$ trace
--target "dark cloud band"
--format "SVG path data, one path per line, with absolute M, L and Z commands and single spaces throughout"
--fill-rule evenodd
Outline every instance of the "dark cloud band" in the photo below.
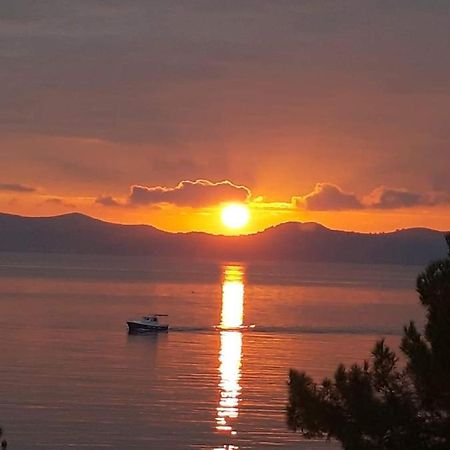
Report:
M 343 191 L 339 186 L 329 183 L 318 183 L 311 193 L 294 198 L 295 203 L 298 207 L 313 211 L 333 211 L 363 209 L 395 209 L 408 208 L 420 206 L 433 206 L 450 202 L 450 195 L 442 192 L 422 193 L 409 191 L 405 189 L 393 188 L 382 186 L 378 187 L 362 199 L 358 198 L 355 194 Z
M 0 183 L 0 191 L 6 191 L 20 193 L 35 192 L 37 189 L 31 186 L 20 184 L 16 184 Z

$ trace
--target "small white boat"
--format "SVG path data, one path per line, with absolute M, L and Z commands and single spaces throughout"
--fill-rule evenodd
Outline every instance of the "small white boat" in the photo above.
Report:
M 130 334 L 139 334 L 146 333 L 161 332 L 168 331 L 169 327 L 168 323 L 163 323 L 158 319 L 161 317 L 167 317 L 167 314 L 153 314 L 146 316 L 144 316 L 140 319 L 131 320 L 127 321 L 128 328 Z

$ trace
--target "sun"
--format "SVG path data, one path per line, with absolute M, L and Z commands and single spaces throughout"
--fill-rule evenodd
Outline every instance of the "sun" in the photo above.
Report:
M 248 222 L 250 217 L 250 213 L 248 207 L 242 204 L 235 203 L 229 204 L 224 207 L 221 212 L 221 218 L 224 225 L 230 228 L 236 229 L 245 226 Z

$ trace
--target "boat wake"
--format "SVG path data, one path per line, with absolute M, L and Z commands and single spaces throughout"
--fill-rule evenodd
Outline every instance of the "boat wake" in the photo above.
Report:
M 200 326 L 196 327 L 174 326 L 170 328 L 170 332 L 205 333 L 215 333 L 225 331 L 238 331 L 255 334 L 340 334 L 363 335 L 399 335 L 398 330 L 386 328 L 338 327 L 315 327 L 293 326 L 273 326 L 255 325 L 245 325 L 241 327 L 229 328 L 224 328 L 219 325 L 213 326 Z

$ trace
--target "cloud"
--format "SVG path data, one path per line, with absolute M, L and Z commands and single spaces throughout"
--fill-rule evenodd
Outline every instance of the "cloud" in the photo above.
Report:
M 298 207 L 313 211 L 332 211 L 362 209 L 391 209 L 410 208 L 418 206 L 433 206 L 450 202 L 450 194 L 443 192 L 434 192 L 420 193 L 398 188 L 392 188 L 381 186 L 376 188 L 362 199 L 358 198 L 355 194 L 344 192 L 339 186 L 329 183 L 317 183 L 313 191 L 305 196 L 293 197 L 294 204 Z
M 17 193 L 35 192 L 36 190 L 35 188 L 27 185 L 20 184 L 16 184 L 0 183 L 0 191 L 16 192 Z
M 96 197 L 95 203 L 98 204 L 109 207 L 117 207 L 124 206 L 123 204 L 119 202 L 111 196 L 101 196 L 97 198 Z
M 364 203 L 368 208 L 385 209 L 392 209 L 405 208 L 417 206 L 432 206 L 450 201 L 450 196 L 443 193 L 422 193 L 412 192 L 405 189 L 389 188 L 384 186 L 380 186 L 372 191 L 369 195 L 364 198 Z
M 129 198 L 129 204 L 134 205 L 145 205 L 163 203 L 170 203 L 178 206 L 199 207 L 209 206 L 230 201 L 238 201 L 242 202 L 247 200 L 251 197 L 251 192 L 247 187 L 234 184 L 227 180 L 216 182 L 201 179 L 194 181 L 185 180 L 180 182 L 177 186 L 172 188 L 160 186 L 150 187 L 135 185 L 131 186 L 131 192 Z
M 436 191 L 421 193 L 410 191 L 406 189 L 380 186 L 372 190 L 368 195 L 360 197 L 353 193 L 344 191 L 340 186 L 326 182 L 317 183 L 312 191 L 305 195 L 292 197 L 290 202 L 282 201 L 268 201 L 262 196 L 252 196 L 252 192 L 247 186 L 237 185 L 228 180 L 213 182 L 202 178 L 194 181 L 184 180 L 174 187 L 132 185 L 127 198 L 117 198 L 107 195 L 98 196 L 93 203 L 104 206 L 124 208 L 144 206 L 154 208 L 159 208 L 166 204 L 182 207 L 202 208 L 228 202 L 249 202 L 254 209 L 277 211 L 282 212 L 295 210 L 297 208 L 312 211 L 337 211 L 411 208 L 419 206 L 432 206 L 441 204 L 450 203 L 450 193 L 443 191 Z
M 358 198 L 353 194 L 344 192 L 339 186 L 329 183 L 317 183 L 313 191 L 305 196 L 295 197 L 294 200 L 298 207 L 303 207 L 306 209 L 314 211 L 339 210 L 361 209 L 363 206 Z
M 43 203 L 56 205 L 68 208 L 75 208 L 76 206 L 75 204 L 67 202 L 64 200 L 60 198 L 55 198 L 57 197 L 53 198 L 49 198 L 44 201 L 45 202 Z

